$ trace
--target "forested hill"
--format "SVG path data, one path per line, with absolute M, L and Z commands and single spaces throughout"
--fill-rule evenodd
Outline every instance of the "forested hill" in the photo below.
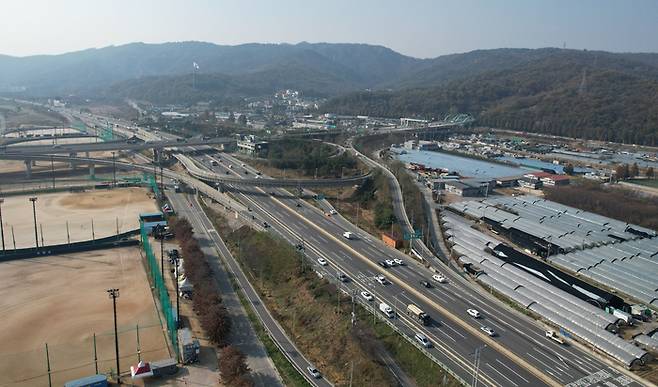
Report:
M 440 82 L 439 86 L 378 92 L 359 92 L 332 99 L 323 106 L 323 110 L 337 113 L 397 117 L 405 116 L 438 117 L 450 112 L 470 113 L 477 118 L 479 124 L 501 128 L 620 142 L 658 145 L 658 60 L 656 54 L 618 54 L 564 50 L 552 50 L 548 54 L 503 70 L 492 70 L 461 79 Z M 425 70 L 424 74 L 431 74 L 431 70 Z

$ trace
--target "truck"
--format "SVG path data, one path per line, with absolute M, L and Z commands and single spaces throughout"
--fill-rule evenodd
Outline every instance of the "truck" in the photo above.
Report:
M 389 318 L 393 318 L 395 315 L 391 307 L 385 303 L 381 302 L 379 306 L 379 310 Z
M 189 364 L 197 362 L 200 359 L 198 359 L 200 351 L 200 344 L 198 340 L 193 338 L 192 331 L 188 328 L 183 328 L 178 331 L 178 341 L 181 359 L 183 364 Z
M 420 322 L 424 325 L 428 325 L 430 321 L 430 316 L 414 304 L 409 304 L 406 311 L 407 315 L 411 316 Z
M 634 320 L 632 315 L 619 309 L 617 309 L 611 306 L 607 306 L 605 310 L 609 313 L 623 321 L 627 325 L 633 325 Z
M 550 339 L 562 345 L 565 343 L 564 341 L 555 331 L 551 330 L 547 330 L 545 333 L 545 336 Z

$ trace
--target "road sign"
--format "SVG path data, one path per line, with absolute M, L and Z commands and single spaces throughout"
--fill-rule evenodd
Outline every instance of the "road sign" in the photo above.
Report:
M 422 234 L 421 230 L 415 230 L 414 233 L 411 233 L 405 232 L 403 236 L 403 239 L 409 241 L 407 240 L 418 239 L 422 239 Z

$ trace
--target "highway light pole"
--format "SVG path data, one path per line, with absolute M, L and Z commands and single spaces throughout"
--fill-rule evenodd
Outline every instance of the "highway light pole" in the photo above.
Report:
M 5 246 L 4 231 L 4 227 L 2 217 L 2 205 L 4 202 L 4 198 L 0 198 L 0 235 L 2 242 L 2 250 L 4 255 L 5 253 Z
M 31 197 L 28 199 L 32 202 L 33 212 L 34 226 L 35 242 L 35 246 L 38 250 L 39 245 L 38 240 L 37 221 L 36 212 L 36 208 L 35 204 L 37 200 L 37 197 Z
M 115 153 L 116 152 L 112 151 L 113 167 L 113 187 L 116 187 L 116 160 Z
M 109 297 L 112 299 L 113 303 L 114 328 L 115 334 L 115 348 L 116 358 L 117 380 L 117 384 L 121 384 L 120 374 L 119 351 L 117 324 L 116 300 L 119 296 L 119 289 L 114 288 L 107 290 Z

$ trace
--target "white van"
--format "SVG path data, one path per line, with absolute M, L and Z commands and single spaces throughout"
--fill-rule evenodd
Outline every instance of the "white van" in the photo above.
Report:
M 388 304 L 382 302 L 379 306 L 380 311 L 385 314 L 388 318 L 393 318 L 395 315 L 391 307 L 387 305 Z

